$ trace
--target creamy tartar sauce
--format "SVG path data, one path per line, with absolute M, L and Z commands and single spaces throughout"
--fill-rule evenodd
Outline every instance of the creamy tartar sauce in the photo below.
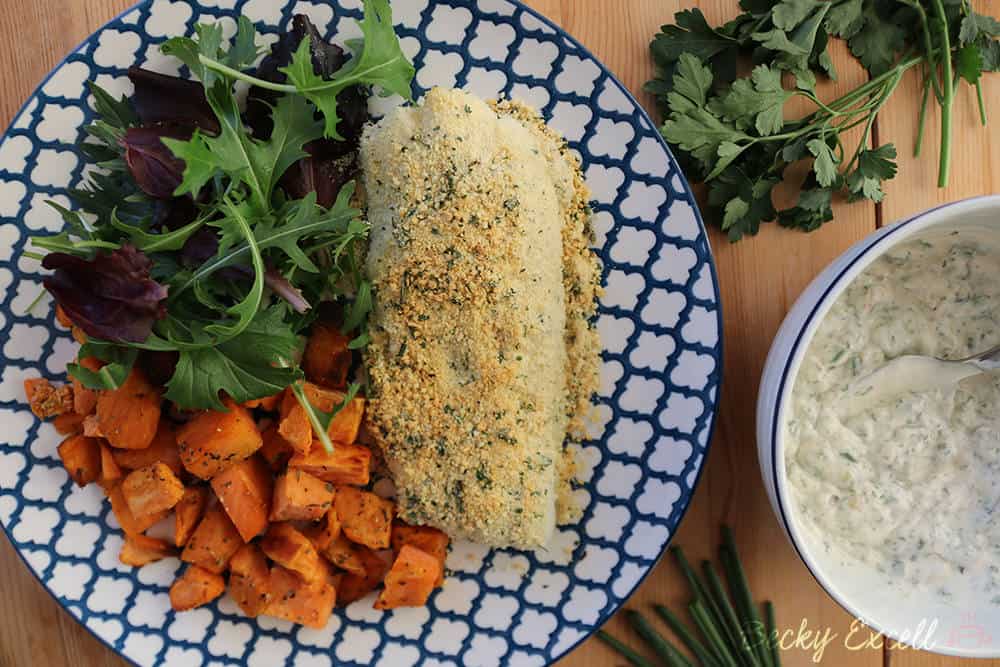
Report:
M 899 586 L 935 590 L 945 599 L 959 600 L 969 593 L 1000 604 L 1000 373 L 983 374 L 931 391 L 903 391 L 859 410 L 843 408 L 849 386 L 897 357 L 914 354 L 957 360 L 1000 344 L 1000 232 L 974 229 L 931 233 L 893 248 L 864 271 L 837 300 L 817 330 L 796 379 L 784 428 L 785 462 L 794 506 L 812 541 L 845 562 L 860 561 L 874 567 Z

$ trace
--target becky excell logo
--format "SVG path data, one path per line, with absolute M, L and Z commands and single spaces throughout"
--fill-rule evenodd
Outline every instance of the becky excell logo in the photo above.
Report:
M 943 627 L 938 618 L 924 619 L 912 628 L 900 628 L 888 637 L 868 626 L 863 619 L 855 618 L 845 632 L 838 632 L 830 628 L 810 627 L 808 619 L 803 618 L 798 627 L 774 630 L 769 638 L 763 627 L 753 628 L 746 635 L 759 637 L 770 644 L 776 644 L 784 651 L 805 651 L 810 655 L 813 663 L 822 664 L 828 648 L 838 642 L 848 651 L 882 650 L 885 645 L 895 650 L 914 649 L 932 651 L 943 648 L 972 650 L 989 647 L 994 643 L 989 629 L 977 622 L 974 614 L 966 614 L 949 627 Z

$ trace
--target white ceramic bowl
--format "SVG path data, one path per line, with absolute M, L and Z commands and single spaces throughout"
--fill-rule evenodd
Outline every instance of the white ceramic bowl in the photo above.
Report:
M 899 243 L 935 226 L 995 226 L 1000 232 L 1000 196 L 986 196 L 939 206 L 884 228 L 852 246 L 811 283 L 788 314 L 773 343 L 762 376 L 757 409 L 757 437 L 760 466 L 771 504 L 790 542 L 818 582 L 847 611 L 887 637 L 939 653 L 969 657 L 1000 657 L 1000 607 L 985 600 L 960 600 L 944 605 L 932 592 L 910 591 L 901 596 L 874 568 L 860 564 L 846 564 L 814 542 L 803 528 L 791 496 L 784 463 L 783 423 L 799 367 L 819 325 L 843 290 L 879 256 Z M 862 627 L 850 643 L 856 644 L 870 634 Z M 926 521 L 948 520 L 942 516 L 927 516 Z M 813 627 L 819 619 L 807 619 Z

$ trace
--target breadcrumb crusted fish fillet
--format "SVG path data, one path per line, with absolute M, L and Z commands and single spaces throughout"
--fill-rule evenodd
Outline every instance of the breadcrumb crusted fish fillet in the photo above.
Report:
M 489 104 L 460 90 L 433 89 L 420 106 L 398 109 L 365 132 L 360 146 L 371 233 L 366 267 L 375 294 L 366 362 L 371 383 L 370 427 L 397 485 L 401 517 L 410 523 L 433 525 L 459 537 L 494 546 L 536 547 L 548 542 L 556 524 L 564 441 L 572 418 L 596 386 L 597 337 L 589 323 L 599 278 L 596 262 L 587 246 L 588 196 L 576 159 L 533 112 L 513 102 Z

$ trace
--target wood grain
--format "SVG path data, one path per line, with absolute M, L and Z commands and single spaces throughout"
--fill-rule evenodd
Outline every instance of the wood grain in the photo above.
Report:
M 880 220 L 890 221 L 943 201 L 1000 190 L 1000 143 L 989 141 L 990 131 L 978 128 L 971 97 L 963 91 L 956 119 L 952 186 L 938 191 L 934 163 L 936 116 L 930 115 L 925 157 L 917 162 L 910 157 L 917 109 L 916 80 L 907 80 L 877 124 L 879 140 L 896 142 L 900 150 L 900 176 L 888 186 L 886 202 L 877 209 L 870 204 L 836 205 L 836 221 L 810 237 L 768 226 L 757 239 L 732 246 L 715 231 L 712 236 L 722 291 L 726 346 L 722 407 L 707 469 L 675 542 L 684 546 L 693 560 L 714 556 L 721 522 L 734 526 L 754 592 L 777 602 L 779 629 L 837 633 L 822 656 L 822 665 L 872 667 L 886 663 L 898 667 L 954 667 L 966 662 L 913 651 L 847 650 L 844 643 L 853 622 L 816 584 L 788 546 L 774 518 L 761 485 L 756 456 L 754 412 L 759 376 L 774 332 L 800 292 L 825 265 L 855 241 L 873 231 Z M 0 102 L 0 126 L 5 126 L 49 70 L 93 30 L 128 7 L 129 0 L 4 0 L 0 18 L 0 71 L 4 72 L 4 90 Z M 99 667 L 126 665 L 64 612 L 34 579 L 5 539 L 0 543 L 0 667 L 52 666 Z M 593 51 L 651 111 L 653 106 L 640 90 L 653 71 L 647 52 L 649 38 L 680 8 L 698 5 L 713 22 L 735 14 L 736 0 L 689 2 L 668 0 L 533 0 L 528 3 L 561 25 Z M 642 585 L 627 606 L 641 609 L 656 601 L 676 607 L 687 602 L 686 588 L 668 559 L 663 561 Z M 562 667 L 611 667 L 624 662 L 592 638 L 560 663 Z M 864 76 L 842 51 L 835 55 L 842 79 L 830 91 L 856 85 Z M 785 664 L 796 667 L 813 663 L 814 651 L 800 647 L 787 653 Z M 1000 110 L 1000 77 L 992 77 L 985 90 L 991 108 Z M 622 619 L 616 616 L 606 627 L 617 636 L 635 640 Z

